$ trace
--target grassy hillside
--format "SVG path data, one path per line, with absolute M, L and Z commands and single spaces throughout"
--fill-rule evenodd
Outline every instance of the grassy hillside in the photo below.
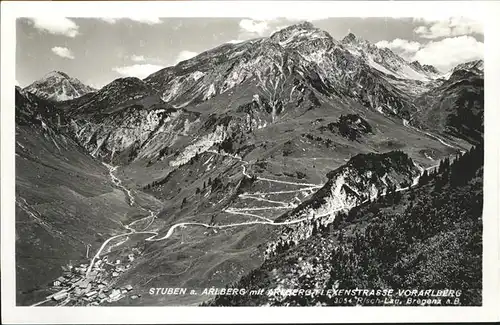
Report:
M 482 263 L 483 149 L 478 146 L 452 162 L 444 160 L 436 171 L 421 178 L 418 186 L 402 192 L 393 192 L 374 201 L 355 208 L 338 218 L 328 228 L 318 229 L 316 235 L 292 247 L 286 247 L 255 270 L 230 287 L 245 288 L 249 291 L 253 289 L 322 289 L 326 290 L 335 287 L 339 289 L 445 289 L 461 290 L 460 305 L 481 305 Z M 218 295 L 208 305 L 223 306 L 246 305 L 353 305 L 357 303 L 351 299 L 343 300 L 322 293 L 313 297 L 306 295 L 291 296 L 245 295 L 236 296 Z
M 49 294 L 48 285 L 63 272 L 62 267 L 72 264 L 88 263 L 88 256 L 92 256 L 99 248 L 100 244 L 110 236 L 125 231 L 122 224 L 149 213 L 136 206 L 131 207 L 123 190 L 113 185 L 106 167 L 90 155 L 58 126 L 58 110 L 51 104 L 32 95 L 16 91 L 16 263 L 17 304 L 27 305 L 43 299 Z M 143 194 L 143 200 L 153 205 L 159 203 Z

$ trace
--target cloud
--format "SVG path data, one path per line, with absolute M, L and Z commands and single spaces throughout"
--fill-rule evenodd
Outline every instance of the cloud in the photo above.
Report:
M 416 52 L 419 48 L 420 50 L 421 45 L 419 42 L 406 40 L 397 38 L 389 42 L 385 40 L 377 42 L 376 46 L 380 47 L 384 47 L 388 48 L 392 50 L 394 49 L 399 50 L 410 52 Z
M 109 17 L 100 17 L 99 19 L 110 24 L 114 24 L 119 20 L 124 19 L 128 19 L 133 21 L 150 25 L 159 24 L 163 23 L 163 21 L 158 17 L 151 17 L 141 16 L 143 17 L 137 16 L 139 17 L 121 17 L 117 18 Z
M 461 63 L 483 58 L 484 44 L 471 36 L 462 35 L 460 36 L 447 38 L 437 41 L 433 40 L 426 43 L 420 43 L 415 41 L 411 41 L 403 39 L 395 39 L 391 41 L 383 40 L 376 43 L 376 46 L 382 48 L 388 48 L 408 61 L 413 61 L 418 60 L 420 63 L 432 65 L 442 71 L 448 71 L 452 68 Z
M 64 47 L 60 47 L 56 46 L 51 49 L 53 53 L 63 58 L 73 59 L 75 58 L 72 52 L 68 48 Z
M 148 57 L 148 56 L 132 54 L 133 55 L 128 56 L 124 55 L 127 59 L 129 59 L 134 62 L 140 62 L 154 64 L 158 64 L 165 65 L 165 61 L 157 57 Z
M 134 21 L 151 25 L 157 24 L 161 24 L 162 22 L 162 20 L 158 17 L 148 17 L 136 18 L 132 17 L 128 19 L 130 19 Z
M 176 59 L 176 64 L 182 61 L 187 60 L 191 58 L 192 58 L 198 54 L 197 52 L 190 51 L 186 50 L 182 50 L 178 55 Z
M 70 37 L 74 37 L 78 35 L 78 29 L 79 27 L 76 23 L 69 19 L 64 17 L 58 17 L 48 16 L 46 17 L 36 17 L 28 18 L 32 23 L 35 28 L 42 31 L 57 35 L 62 35 Z
M 236 39 L 234 40 L 230 40 L 225 43 L 236 44 L 241 43 L 245 41 L 245 40 Z
M 242 19 L 239 23 L 240 31 L 258 35 L 259 36 L 264 36 L 267 31 L 268 31 L 269 27 L 269 25 L 267 21 L 261 20 L 261 21 L 250 19 Z
M 240 20 L 239 25 L 239 31 L 237 39 L 231 41 L 232 44 L 259 37 L 269 36 L 273 32 L 279 30 L 278 25 L 282 26 L 285 20 L 290 24 L 291 24 L 292 19 L 274 18 L 270 18 L 252 19 L 246 18 Z
M 137 62 L 141 62 L 145 61 L 145 57 L 141 55 L 132 55 L 131 58 L 132 61 Z
M 271 23 L 277 21 L 288 21 L 293 23 L 305 21 L 311 21 L 309 22 L 332 18 L 332 16 L 321 12 L 312 12 L 305 14 L 301 14 L 290 16 L 292 15 L 287 15 L 286 17 L 282 16 L 277 16 L 270 12 L 266 12 L 261 15 L 257 15 L 247 16 L 247 18 L 252 20 L 269 22 Z
M 103 17 L 101 17 L 97 18 L 107 23 L 111 24 L 115 24 L 119 18 Z
M 392 50 L 392 51 L 406 59 L 410 59 L 422 46 L 419 42 L 402 39 L 397 38 L 391 41 L 383 40 L 376 43 L 375 45 L 380 48 L 388 48 Z
M 85 82 L 83 82 L 87 85 L 93 88 L 98 90 L 104 87 L 107 83 L 107 82 L 96 83 L 96 82 L 92 80 L 88 80 Z
M 162 60 L 141 55 L 131 55 L 130 58 L 133 62 L 143 62 L 136 64 L 112 68 L 112 70 L 123 76 L 130 77 L 137 77 L 142 79 L 157 71 L 162 69 L 166 66 L 175 65 L 182 61 L 187 60 L 197 55 L 199 53 L 195 52 L 186 50 L 181 50 L 175 58 L 175 62 L 173 63 L 167 64 Z
M 461 63 L 483 58 L 484 52 L 484 43 L 477 41 L 474 37 L 468 36 L 457 36 L 459 37 L 448 38 L 438 41 L 431 41 L 416 52 L 413 59 L 425 64 L 430 64 L 443 71 L 448 71 L 452 68 Z
M 235 43 L 255 38 L 268 36 L 282 29 L 292 25 L 306 21 L 312 21 L 326 19 L 327 17 L 323 15 L 318 16 L 302 17 L 264 17 L 266 16 L 260 17 L 244 18 L 239 21 L 239 33 L 237 39 L 230 42 Z
M 162 66 L 151 64 L 136 64 L 127 66 L 120 67 L 116 67 L 112 68 L 112 70 L 123 76 L 128 77 L 136 77 L 142 79 L 159 70 L 165 67 Z
M 431 39 L 464 35 L 474 34 L 483 34 L 483 28 L 482 24 L 476 21 L 467 18 L 461 17 L 455 17 L 445 20 L 441 20 L 437 21 L 430 19 L 420 19 L 430 26 L 422 25 L 415 28 L 414 32 L 421 37 Z

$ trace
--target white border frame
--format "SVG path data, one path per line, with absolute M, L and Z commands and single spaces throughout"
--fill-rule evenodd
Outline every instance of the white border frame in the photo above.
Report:
M 73 323 L 77 324 L 102 323 L 115 324 L 122 323 L 225 323 L 274 322 L 305 323 L 328 322 L 363 322 L 492 321 L 499 320 L 499 241 L 498 202 L 500 181 L 498 175 L 498 154 L 499 126 L 500 52 L 498 43 L 500 3 L 479 1 L 409 2 L 342 1 L 338 2 L 316 1 L 254 1 L 196 1 L 152 2 L 148 1 L 120 2 L 1 2 L 1 203 L 1 247 L 2 323 Z M 466 16 L 482 21 L 485 29 L 485 148 L 483 254 L 483 307 L 365 307 L 361 309 L 354 307 L 259 307 L 258 311 L 249 307 L 235 307 L 222 309 L 214 307 L 140 307 L 15 307 L 15 221 L 15 150 L 14 93 L 15 67 L 15 21 L 17 17 L 44 16 L 95 17 L 97 13 L 101 16 L 114 17 L 147 16 L 153 13 L 160 17 L 248 17 L 257 18 L 294 17 L 306 20 L 325 13 L 331 13 L 330 17 L 427 17 L 430 13 L 434 17 Z

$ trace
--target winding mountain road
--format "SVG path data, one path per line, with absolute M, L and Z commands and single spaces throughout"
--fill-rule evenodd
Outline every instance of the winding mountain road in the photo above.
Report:
M 160 237 L 160 233 L 156 231 L 147 231 L 157 217 L 158 213 L 151 210 L 149 215 L 143 218 L 134 221 L 123 227 L 129 231 L 127 233 L 119 234 L 111 237 L 101 244 L 100 248 L 92 258 L 87 271 L 86 276 L 88 277 L 94 266 L 96 261 L 101 255 L 110 242 L 118 238 L 136 235 L 151 235 L 143 240 L 150 242 L 155 242 L 165 240 L 169 238 L 175 233 L 176 229 L 191 226 L 203 227 L 209 229 L 224 229 L 247 226 L 258 225 L 283 226 L 301 223 L 307 220 L 311 220 L 318 219 L 332 215 L 333 213 L 347 209 L 344 205 L 336 209 L 330 210 L 320 215 L 311 215 L 289 221 L 279 222 L 248 212 L 253 211 L 275 209 L 289 209 L 295 207 L 287 202 L 268 200 L 255 197 L 257 195 L 272 195 L 284 193 L 289 193 L 305 191 L 312 191 L 323 186 L 323 185 L 300 183 L 276 180 L 259 177 L 255 177 L 259 180 L 290 185 L 304 186 L 304 188 L 290 191 L 281 191 L 262 193 L 242 194 L 241 198 L 252 199 L 272 203 L 281 204 L 281 206 L 250 208 L 233 208 L 225 209 L 224 212 L 257 218 L 259 220 L 223 225 L 210 225 L 205 223 L 193 222 L 183 222 L 172 225 L 164 236 Z M 114 184 L 122 189 L 127 195 L 131 206 L 135 204 L 135 200 L 130 190 L 123 186 L 121 181 L 114 173 L 118 167 L 104 164 L 109 170 L 110 176 Z M 251 178 L 246 169 L 247 162 L 238 157 L 227 154 L 223 154 L 242 161 L 242 174 Z M 135 224 L 151 218 L 151 222 L 143 229 L 139 231 L 133 227 Z M 397 189 L 397 191 L 404 191 L 418 184 L 419 175 L 410 187 Z M 47 299 L 31 306 L 37 306 L 51 300 Z M 429 170 L 439 165 L 429 167 L 425 170 Z M 422 167 L 421 174 L 423 174 L 424 169 Z M 368 202 L 366 200 L 360 204 Z M 379 194 L 382 196 L 386 194 Z
M 283 205 L 281 206 L 250 208 L 231 208 L 224 210 L 224 212 L 241 215 L 250 216 L 259 219 L 254 221 L 224 225 L 211 225 L 203 223 L 191 222 L 183 222 L 172 225 L 163 237 L 157 238 L 160 234 L 155 231 L 145 231 L 150 227 L 157 215 L 158 214 L 150 210 L 150 215 L 124 226 L 129 232 L 113 236 L 107 239 L 100 247 L 91 260 L 86 275 L 89 276 L 94 266 L 96 261 L 110 242 L 118 238 L 138 234 L 152 234 L 144 241 L 159 241 L 167 239 L 171 237 L 177 228 L 183 228 L 187 226 L 198 226 L 215 229 L 222 229 L 259 224 L 278 226 L 299 223 L 311 217 L 307 217 L 287 222 L 275 223 L 271 219 L 247 212 L 250 211 L 288 209 L 295 207 L 295 205 L 291 205 L 287 202 L 275 201 L 252 197 L 256 194 L 243 194 L 242 198 L 252 199 L 274 203 Z M 110 177 L 113 183 L 127 194 L 128 200 L 131 206 L 135 204 L 135 199 L 130 190 L 123 185 L 121 180 L 115 174 L 118 167 L 102 162 L 108 168 Z M 257 176 L 257 180 L 272 182 L 290 185 L 302 186 L 307 187 L 292 192 L 298 191 L 311 190 L 322 187 L 323 185 L 283 181 L 260 177 Z M 210 150 L 211 153 L 229 157 L 239 160 L 242 164 L 242 171 L 245 176 L 251 178 L 246 169 L 247 162 L 236 156 L 225 153 Z M 152 220 L 145 229 L 139 231 L 133 228 L 133 225 L 151 217 Z M 258 193 L 260 195 L 286 193 L 287 191 L 280 192 Z M 338 210 L 345 209 L 343 207 Z
M 172 236 L 177 228 L 183 228 L 187 226 L 195 226 L 204 227 L 210 229 L 223 229 L 260 224 L 265 225 L 282 226 L 300 223 L 306 220 L 316 219 L 330 216 L 334 213 L 346 209 L 344 205 L 337 209 L 331 210 L 319 216 L 308 216 L 289 221 L 281 222 L 274 222 L 273 220 L 254 214 L 247 212 L 250 211 L 289 209 L 295 207 L 295 205 L 291 205 L 287 202 L 267 200 L 273 203 L 281 204 L 282 206 L 247 208 L 233 208 L 225 209 L 224 212 L 254 217 L 260 220 L 223 225 L 210 225 L 205 223 L 191 222 L 183 222 L 172 225 L 164 236 L 157 238 L 160 234 L 155 231 L 145 231 L 152 223 L 158 214 L 150 210 L 150 215 L 124 226 L 129 232 L 113 236 L 106 240 L 99 249 L 92 259 L 87 272 L 87 277 L 91 270 L 95 262 L 109 242 L 117 238 L 137 234 L 151 234 L 152 236 L 146 238 L 145 241 L 155 242 L 168 239 Z M 273 182 L 291 185 L 298 185 L 307 187 L 295 191 L 311 190 L 322 187 L 323 185 L 283 181 L 257 177 L 258 180 Z M 223 154 L 209 151 L 213 153 L 231 157 L 242 162 L 242 171 L 245 176 L 251 178 L 246 169 L 247 162 L 238 157 L 224 153 Z M 131 227 L 135 224 L 149 218 L 153 219 L 145 229 L 138 231 Z M 116 166 L 111 166 L 110 173 L 113 182 L 126 190 L 126 192 L 131 194 L 128 189 L 124 188 L 117 176 L 112 173 L 116 170 Z M 409 188 L 418 185 L 419 175 L 411 186 L 403 188 L 397 189 L 398 192 L 408 190 Z M 253 198 L 257 193 L 251 194 L 242 194 L 243 198 L 262 200 L 261 198 Z M 289 193 L 294 191 L 279 191 L 278 192 L 258 193 L 258 195 Z M 438 166 L 438 164 L 425 169 L 429 170 Z M 130 200 L 131 204 L 136 201 Z M 422 168 L 420 173 L 423 174 Z M 365 200 L 362 204 L 369 200 Z

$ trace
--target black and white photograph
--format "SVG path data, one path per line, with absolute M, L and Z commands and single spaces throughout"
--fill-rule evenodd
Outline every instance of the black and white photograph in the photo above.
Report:
M 489 63 L 485 51 L 485 28 L 483 20 L 460 15 L 360 16 L 337 17 L 333 11 L 304 17 L 275 14 L 275 18 L 246 16 L 244 12 L 227 17 L 168 17 L 149 11 L 144 16 L 100 17 L 97 10 L 93 16 L 59 15 L 15 16 L 15 83 L 8 91 L 14 93 L 15 117 L 13 141 L 14 216 L 1 215 L 13 221 L 15 306 L 31 306 L 34 310 L 61 307 L 199 306 L 197 311 L 221 306 L 296 307 L 417 307 L 425 313 L 428 307 L 483 307 L 483 263 L 485 155 L 485 68 Z

